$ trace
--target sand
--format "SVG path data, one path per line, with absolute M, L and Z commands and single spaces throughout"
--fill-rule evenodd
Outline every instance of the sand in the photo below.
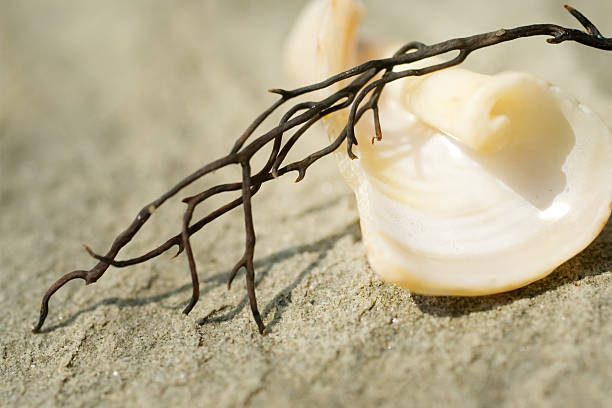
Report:
M 612 394 L 612 225 L 584 251 L 543 280 L 511 293 L 475 298 L 421 297 L 381 281 L 367 265 L 354 200 L 329 157 L 314 166 L 299 185 L 289 175 L 266 185 L 255 198 L 257 294 L 267 333 L 260 337 L 251 318 L 241 272 L 229 292 L 224 285 L 233 264 L 242 255 L 244 239 L 241 211 L 229 214 L 192 239 L 201 280 L 202 299 L 188 317 L 180 313 L 191 293 L 186 259 L 164 255 L 148 263 L 124 269 L 111 268 L 95 286 L 74 281 L 54 296 L 44 332 L 35 336 L 28 330 L 37 319 L 40 299 L 47 287 L 64 272 L 94 265 L 80 244 L 103 251 L 143 206 L 197 167 L 226 153 L 245 126 L 274 99 L 265 89 L 286 85 L 281 64 L 283 39 L 303 2 L 242 1 L 168 2 L 81 1 L 29 2 L 14 0 L 0 4 L 0 345 L 0 407 L 174 406 L 311 406 L 608 407 Z M 499 5 L 484 0 L 463 2 L 366 2 L 369 12 L 362 32 L 377 37 L 431 42 L 516 25 L 546 22 L 577 26 L 556 0 Z M 513 69 L 532 72 L 566 89 L 612 124 L 612 55 L 573 44 L 552 46 L 537 38 L 474 53 L 467 65 L 485 72 Z M 184 207 L 177 199 L 158 212 L 125 256 L 138 254 L 178 232 Z M 612 2 L 577 3 L 607 33 L 611 33 Z M 326 142 L 318 128 L 297 147 L 296 157 L 306 155 Z M 194 187 L 193 192 L 240 173 L 217 174 Z

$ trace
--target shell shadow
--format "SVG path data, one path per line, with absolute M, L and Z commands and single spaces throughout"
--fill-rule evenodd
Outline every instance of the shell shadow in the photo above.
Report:
M 470 297 L 430 296 L 412 294 L 412 300 L 422 312 L 437 316 L 450 317 L 457 317 L 477 312 L 485 311 L 509 304 L 521 299 L 537 297 L 547 292 L 569 283 L 579 281 L 587 277 L 597 276 L 612 271 L 612 217 L 597 238 L 583 251 L 561 265 L 548 276 L 524 287 L 508 292 L 488 296 Z

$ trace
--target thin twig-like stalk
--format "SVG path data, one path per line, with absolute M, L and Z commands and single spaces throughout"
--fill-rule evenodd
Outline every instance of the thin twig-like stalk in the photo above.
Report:
M 246 237 L 244 254 L 231 271 L 228 281 L 228 289 L 239 269 L 245 267 L 247 288 L 251 310 L 259 331 L 263 333 L 265 327 L 258 310 L 255 292 L 253 259 L 255 246 L 255 233 L 252 215 L 251 199 L 264 183 L 290 172 L 298 172 L 297 182 L 303 179 L 308 168 L 321 158 L 335 151 L 345 142 L 348 156 L 354 159 L 353 146 L 357 144 L 354 127 L 366 112 L 372 110 L 375 132 L 372 140 L 383 140 L 378 110 L 378 102 L 386 84 L 410 76 L 419 76 L 460 64 L 474 51 L 497 44 L 527 37 L 546 36 L 549 43 L 554 44 L 570 41 L 603 50 L 612 50 L 612 39 L 604 37 L 593 23 L 576 9 L 564 6 L 582 24 L 586 31 L 549 24 L 529 25 L 449 40 L 431 45 L 414 42 L 406 44 L 391 57 L 366 62 L 318 83 L 291 90 L 273 89 L 269 91 L 280 95 L 279 99 L 259 115 L 236 141 L 229 154 L 205 165 L 182 180 L 159 198 L 143 207 L 129 226 L 116 237 L 107 253 L 101 256 L 85 246 L 91 256 L 99 261 L 91 270 L 78 270 L 65 274 L 52 285 L 43 296 L 39 319 L 32 331 L 39 332 L 47 318 L 49 298 L 70 280 L 83 279 L 87 285 L 94 283 L 105 273 L 109 266 L 124 267 L 144 262 L 160 255 L 176 245 L 178 255 L 184 251 L 188 259 L 193 291 L 190 301 L 184 310 L 187 315 L 199 300 L 198 276 L 190 238 L 210 222 L 237 207 L 243 205 Z M 161 245 L 140 256 L 125 260 L 116 260 L 119 251 L 128 244 L 159 207 L 190 184 L 215 171 L 232 165 L 241 165 L 242 177 L 240 182 L 218 185 L 183 200 L 186 204 L 181 231 Z M 328 115 L 342 109 L 350 109 L 347 124 L 334 141 L 324 148 L 299 161 L 282 166 L 283 162 L 294 145 L 312 125 Z M 352 81 L 336 92 L 320 100 L 297 103 L 286 111 L 278 125 L 249 141 L 265 120 L 289 100 L 326 88 L 346 79 Z M 219 193 L 241 191 L 239 196 L 192 224 L 193 212 L 200 203 Z M 458 52 L 455 57 L 444 62 L 421 68 L 393 71 L 396 67 L 454 51 Z M 272 147 L 267 162 L 258 172 L 252 175 L 251 158 L 271 143 Z M 289 131 L 295 131 L 288 139 L 283 140 Z

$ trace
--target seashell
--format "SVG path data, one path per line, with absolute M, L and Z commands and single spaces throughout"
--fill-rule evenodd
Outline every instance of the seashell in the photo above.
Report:
M 379 102 L 383 140 L 373 145 L 374 125 L 365 117 L 356 126 L 359 159 L 350 160 L 342 147 L 336 154 L 340 171 L 353 190 L 357 199 L 364 244 L 369 262 L 375 271 L 385 279 L 417 293 L 435 295 L 483 295 L 507 291 L 526 285 L 547 275 L 559 265 L 584 249 L 601 231 L 610 215 L 612 199 L 612 135 L 604 123 L 586 107 L 556 87 L 529 74 L 509 72 L 488 76 L 457 68 L 451 68 L 417 78 L 408 78 L 388 84 Z M 301 83 L 314 82 L 346 69 L 366 59 L 391 55 L 397 47 L 379 47 L 357 42 L 356 33 L 363 8 L 351 0 L 315 0 L 305 9 L 289 38 L 286 63 L 290 75 Z M 326 131 L 332 140 L 346 124 L 348 112 L 342 111 L 325 118 Z

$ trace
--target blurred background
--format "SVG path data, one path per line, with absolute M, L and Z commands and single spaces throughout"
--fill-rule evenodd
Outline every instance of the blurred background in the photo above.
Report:
M 155 167 L 133 162 L 151 151 L 163 152 L 163 159 L 154 158 L 160 167 L 169 162 L 193 160 L 186 169 L 227 149 L 239 129 L 243 128 L 271 99 L 264 90 L 285 85 L 281 63 L 283 42 L 294 19 L 306 1 L 183 1 L 179 3 L 163 1 L 34 1 L 4 0 L 0 6 L 0 118 L 2 129 L 2 174 L 11 174 L 24 166 L 29 154 L 36 154 L 36 165 L 51 173 L 58 155 L 70 155 L 75 167 L 86 172 L 91 165 L 107 168 L 103 158 L 123 152 L 131 158 L 124 164 L 134 170 Z M 572 26 L 578 26 L 557 0 L 521 1 L 505 4 L 482 1 L 399 2 L 365 1 L 367 11 L 362 32 L 369 37 L 431 42 L 529 23 L 549 22 Z M 607 54 L 574 44 L 547 46 L 542 39 L 528 39 L 487 49 L 471 55 L 465 65 L 486 72 L 514 69 L 532 72 L 561 86 L 597 111 L 610 123 L 612 77 Z M 609 1 L 584 0 L 574 3 L 606 31 L 612 5 Z M 101 146 L 94 148 L 89 139 L 102 141 Z

